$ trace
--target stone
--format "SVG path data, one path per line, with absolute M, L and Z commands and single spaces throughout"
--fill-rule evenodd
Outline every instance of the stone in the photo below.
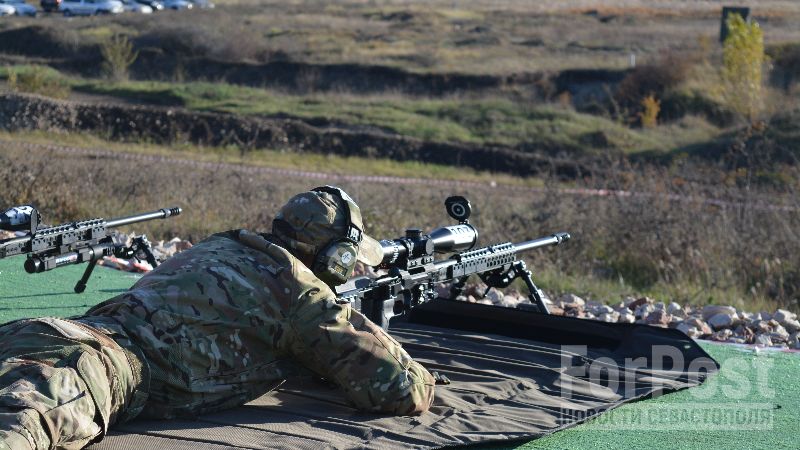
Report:
M 603 313 L 598 316 L 598 320 L 605 322 L 611 323 L 615 323 L 618 321 L 619 315 L 616 311 L 613 311 L 609 312 Z
M 676 328 L 678 330 L 682 332 L 688 336 L 694 339 L 699 338 L 701 335 L 700 331 L 696 328 L 689 325 L 685 322 L 681 322 Z
M 681 305 L 675 302 L 671 302 L 667 307 L 667 312 L 672 315 L 673 315 L 679 312 L 683 312 Z
M 713 331 L 709 325 L 701 319 L 696 317 L 692 317 L 686 320 L 687 324 L 696 328 L 701 332 L 701 335 L 706 336 L 712 334 Z
M 583 317 L 589 319 L 595 319 L 596 317 L 595 315 L 590 312 L 585 312 Z
M 486 294 L 485 298 L 491 301 L 492 304 L 499 305 L 503 302 L 504 298 L 505 297 L 503 293 L 496 289 L 493 288 L 489 290 L 490 291 Z
M 466 296 L 460 295 L 458 296 L 457 296 L 455 300 L 460 301 L 468 301 L 468 298 Z
M 566 312 L 561 308 L 557 306 L 553 305 L 552 306 L 548 306 L 548 308 L 550 312 L 550 314 L 559 316 L 563 316 Z
M 618 323 L 635 323 L 636 319 L 636 318 L 633 314 L 627 313 L 622 313 L 624 314 L 620 314 L 618 319 Z
M 667 327 L 670 322 L 672 317 L 667 313 L 663 310 L 657 310 L 646 316 L 645 322 L 651 325 L 663 327 Z
M 719 314 L 726 314 L 730 316 L 734 316 L 737 312 L 735 308 L 731 306 L 713 305 L 706 305 L 702 311 L 702 315 L 703 319 L 707 321 L 713 316 Z
M 634 312 L 623 303 L 614 306 L 614 310 L 621 314 L 632 314 L 630 313 Z
M 783 309 L 778 309 L 772 317 L 775 320 L 783 325 L 786 320 L 797 320 L 797 314 L 791 312 Z
M 770 312 L 763 311 L 760 313 L 761 319 L 761 320 L 768 321 L 772 319 L 772 314 L 768 313 Z
M 655 301 L 654 300 L 648 297 L 641 297 L 628 304 L 628 308 L 634 311 L 639 307 L 645 304 L 651 304 Z
M 599 307 L 595 308 L 595 314 L 610 314 L 615 312 L 614 309 L 607 305 L 600 305 Z
M 565 294 L 560 296 L 558 300 L 566 304 L 573 304 L 577 306 L 585 306 L 585 301 L 581 298 L 573 294 Z
M 476 303 L 480 304 L 493 305 L 493 303 L 490 299 L 486 298 L 483 298 L 479 300 L 478 299 Z
M 439 298 L 450 298 L 450 287 L 449 285 L 440 283 L 436 285 L 435 290 Z M 456 298 L 463 297 L 465 296 L 461 295 Z
M 523 299 L 515 296 L 509 295 L 505 295 L 501 303 L 504 306 L 514 308 L 519 304 L 526 300 Z M 550 307 L 550 305 L 547 306 Z
M 772 346 L 772 342 L 770 337 L 766 334 L 758 334 L 755 339 L 754 344 L 764 346 Z
M 758 320 L 750 323 L 750 327 L 753 328 L 756 333 L 767 333 L 771 331 L 771 328 L 768 322 L 763 320 Z
M 481 282 L 476 284 L 467 284 L 467 285 L 464 291 L 465 295 L 469 296 L 471 295 L 476 298 L 482 298 L 487 289 L 487 285 Z
M 752 343 L 755 338 L 755 332 L 750 328 L 743 325 L 739 325 L 734 331 L 735 335 L 742 338 L 746 343 Z
M 475 303 L 477 302 L 476 298 L 472 295 L 468 295 L 470 296 L 467 296 L 467 301 L 471 303 Z
M 724 342 L 726 341 L 733 336 L 733 332 L 729 329 L 723 329 L 716 332 L 711 335 L 711 340 L 712 340 L 720 342 Z
M 635 310 L 634 315 L 638 318 L 645 318 L 651 313 L 655 311 L 655 308 L 650 304 L 645 303 L 645 304 L 638 306 Z
M 743 339 L 738 337 L 732 337 L 725 341 L 729 343 L 740 344 L 744 344 L 747 342 Z
M 790 339 L 790 335 L 784 327 L 779 325 L 775 327 L 773 332 L 769 333 L 769 335 L 773 343 L 780 342 L 786 342 Z
M 734 327 L 741 322 L 737 314 L 730 315 L 725 313 L 721 313 L 715 315 L 708 319 L 708 323 L 713 329 L 730 328 Z
M 789 347 L 790 348 L 800 350 L 800 332 L 794 332 L 790 337 L 787 343 Z
M 783 326 L 784 326 L 786 330 L 792 333 L 799 331 L 800 331 L 800 321 L 796 320 L 788 319 L 783 322 Z

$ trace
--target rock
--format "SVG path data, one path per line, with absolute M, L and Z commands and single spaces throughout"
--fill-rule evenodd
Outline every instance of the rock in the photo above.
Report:
M 666 305 L 662 302 L 658 302 L 653 305 L 656 310 L 664 310 L 666 309 Z
M 768 321 L 772 319 L 772 315 L 770 313 L 763 311 L 760 313 L 761 319 L 761 320 Z
M 696 328 L 699 330 L 702 336 L 706 336 L 712 334 L 712 329 L 707 323 L 700 319 L 695 317 L 693 317 L 686 320 L 687 324 Z
M 723 329 L 721 330 L 716 332 L 711 335 L 711 340 L 722 342 L 726 341 L 733 336 L 733 332 L 729 329 Z
M 763 320 L 759 320 L 750 323 L 750 327 L 753 328 L 756 333 L 767 333 L 771 331 L 771 328 L 767 322 Z
M 436 285 L 435 290 L 439 298 L 450 298 L 450 286 L 447 284 L 443 284 L 441 283 Z M 461 295 L 456 298 L 463 297 L 467 298 L 466 297 L 462 295 Z
M 695 339 L 700 337 L 701 335 L 700 331 L 696 328 L 689 325 L 685 322 L 681 322 L 676 328 L 678 330 L 682 332 L 688 336 Z
M 603 313 L 598 316 L 598 320 L 605 322 L 611 323 L 615 323 L 618 321 L 619 315 L 620 314 L 613 310 L 610 312 Z
M 671 302 L 667 307 L 667 312 L 672 315 L 673 315 L 679 311 L 683 312 L 682 311 L 682 309 L 681 305 L 675 302 Z
M 645 321 L 650 325 L 658 326 L 663 327 L 667 327 L 670 322 L 672 317 L 667 313 L 663 310 L 657 310 L 646 316 Z
M 796 320 L 788 319 L 783 322 L 783 327 L 784 325 L 785 329 L 791 333 L 795 332 L 800 331 L 800 321 Z
M 736 335 L 740 337 L 747 343 L 752 343 L 755 338 L 755 332 L 750 328 L 743 325 L 739 325 L 734 331 Z
M 566 309 L 564 313 L 564 316 L 569 317 L 580 318 L 584 318 L 586 314 L 582 308 L 569 308 L 571 309 Z
M 737 344 L 744 344 L 747 342 L 743 339 L 738 337 L 730 337 L 726 342 Z
M 599 315 L 604 314 L 610 314 L 615 312 L 614 309 L 607 305 L 600 305 L 599 307 L 595 308 L 595 314 Z
M 503 306 L 508 307 L 514 308 L 519 304 L 526 300 L 523 299 L 518 297 L 509 295 L 505 295 L 501 303 Z M 548 307 L 552 307 L 549 304 Z
M 624 303 L 620 303 L 620 304 L 613 306 L 614 310 L 621 314 L 631 314 L 633 311 L 627 307 Z
M 573 294 L 565 294 L 561 296 L 557 299 L 565 304 L 572 304 L 578 306 L 585 306 L 585 301 L 581 298 Z
M 595 315 L 590 312 L 585 312 L 583 316 L 584 318 L 591 319 L 595 319 L 596 317 Z
M 498 305 L 502 304 L 505 297 L 503 293 L 496 289 L 492 287 L 486 295 L 485 298 L 491 301 L 492 304 Z
M 768 346 L 772 346 L 772 342 L 770 337 L 766 334 L 760 334 L 756 336 L 754 343 L 757 345 Z
M 712 316 L 719 314 L 726 314 L 733 317 L 737 312 L 735 308 L 730 306 L 714 305 L 706 305 L 702 311 L 702 315 L 703 319 L 708 321 Z
M 790 337 L 787 343 L 789 347 L 789 348 L 796 349 L 800 350 L 800 333 L 798 332 L 794 332 Z
M 638 318 L 645 318 L 651 313 L 655 311 L 655 308 L 650 304 L 645 303 L 645 304 L 638 306 L 635 310 L 634 315 Z
M 654 300 L 648 297 L 642 297 L 640 298 L 635 300 L 627 305 L 627 307 L 633 311 L 634 311 L 639 307 L 645 304 L 651 304 L 655 301 Z
M 463 293 L 468 296 L 472 296 L 476 298 L 482 298 L 487 289 L 487 285 L 481 282 L 476 284 L 467 284 L 467 285 Z
M 456 297 L 455 300 L 460 301 L 468 301 L 468 298 L 466 296 L 460 295 Z
M 784 327 L 779 325 L 775 327 L 773 332 L 769 333 L 769 335 L 773 343 L 779 342 L 784 343 L 788 341 L 790 337 L 790 335 Z
M 785 321 L 790 320 L 797 320 L 797 314 L 791 312 L 783 309 L 778 309 L 772 317 L 775 320 L 783 325 Z
M 476 298 L 472 295 L 468 295 L 470 296 L 467 296 L 467 301 L 471 303 L 475 303 L 477 302 Z
M 550 312 L 550 314 L 559 316 L 563 316 L 566 312 L 561 308 L 557 306 L 553 305 L 552 306 L 548 306 L 548 308 Z
M 713 328 L 717 330 L 724 328 L 729 328 L 733 326 L 738 322 L 738 318 L 735 314 L 731 315 L 726 313 L 720 313 L 715 315 L 708 319 L 708 324 Z
M 479 300 L 478 299 L 476 303 L 480 304 L 493 305 L 493 302 L 488 298 L 483 298 Z
M 633 323 L 636 321 L 636 317 L 632 314 L 628 313 L 623 313 L 619 315 L 618 322 L 621 323 Z

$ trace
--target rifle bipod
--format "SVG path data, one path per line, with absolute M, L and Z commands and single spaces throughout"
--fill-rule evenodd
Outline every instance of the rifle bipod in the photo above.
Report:
M 127 246 L 113 243 L 102 243 L 91 247 L 90 251 L 89 262 L 81 278 L 76 284 L 74 288 L 74 293 L 80 293 L 84 292 L 88 281 L 98 261 L 104 257 L 113 255 L 119 258 L 140 260 L 138 255 L 141 251 L 147 261 L 154 269 L 159 265 L 151 250 L 151 245 L 145 235 L 141 235 L 133 237 L 131 245 Z
M 529 291 L 528 297 L 530 304 L 519 303 L 516 307 L 520 309 L 531 310 L 545 314 L 550 314 L 549 310 L 544 302 L 542 292 L 534 283 L 532 279 L 532 272 L 528 270 L 525 262 L 521 260 L 517 260 L 512 263 L 507 271 L 500 273 L 489 273 L 481 275 L 481 279 L 487 284 L 487 289 L 484 294 L 484 298 L 491 288 L 505 288 L 512 284 L 517 278 L 522 278 L 526 285 Z

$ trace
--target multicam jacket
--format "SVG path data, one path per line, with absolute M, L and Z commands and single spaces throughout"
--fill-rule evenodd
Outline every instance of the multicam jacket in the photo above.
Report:
M 416 414 L 427 410 L 433 399 L 434 379 L 422 366 L 413 361 L 395 340 L 348 305 L 337 302 L 335 294 L 300 261 L 286 250 L 261 236 L 242 229 L 214 235 L 192 248 L 173 257 L 143 278 L 129 291 L 92 308 L 86 315 L 113 317 L 124 327 L 130 337 L 144 352 L 151 369 L 150 399 L 145 409 L 145 415 L 161 417 L 209 412 L 242 404 L 274 388 L 287 378 L 309 370 L 337 384 L 358 409 L 404 415 Z

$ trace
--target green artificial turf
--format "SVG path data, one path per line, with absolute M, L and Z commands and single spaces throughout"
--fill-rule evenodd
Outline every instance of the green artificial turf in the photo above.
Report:
M 618 448 L 653 449 L 698 448 L 800 449 L 800 380 L 800 354 L 769 351 L 755 352 L 751 349 L 702 342 L 701 346 L 722 365 L 720 374 L 709 379 L 703 386 L 624 405 L 584 424 L 532 441 L 480 447 L 484 449 L 595 449 Z M 66 267 L 42 274 L 30 275 L 25 273 L 22 266 L 25 258 L 15 257 L 0 261 L 0 322 L 35 316 L 67 316 L 81 313 L 89 307 L 115 295 L 132 285 L 139 276 L 100 267 L 96 269 L 85 293 L 78 295 L 72 289 L 86 265 Z M 738 411 L 739 417 L 731 415 Z
M 128 289 L 141 275 L 118 271 L 104 267 L 96 267 L 83 294 L 74 294 L 73 288 L 84 272 L 86 264 L 69 266 L 37 274 L 27 274 L 23 267 L 25 259 L 22 255 L 0 260 L 0 323 L 26 317 L 55 316 L 63 317 L 81 314 L 90 307 Z

